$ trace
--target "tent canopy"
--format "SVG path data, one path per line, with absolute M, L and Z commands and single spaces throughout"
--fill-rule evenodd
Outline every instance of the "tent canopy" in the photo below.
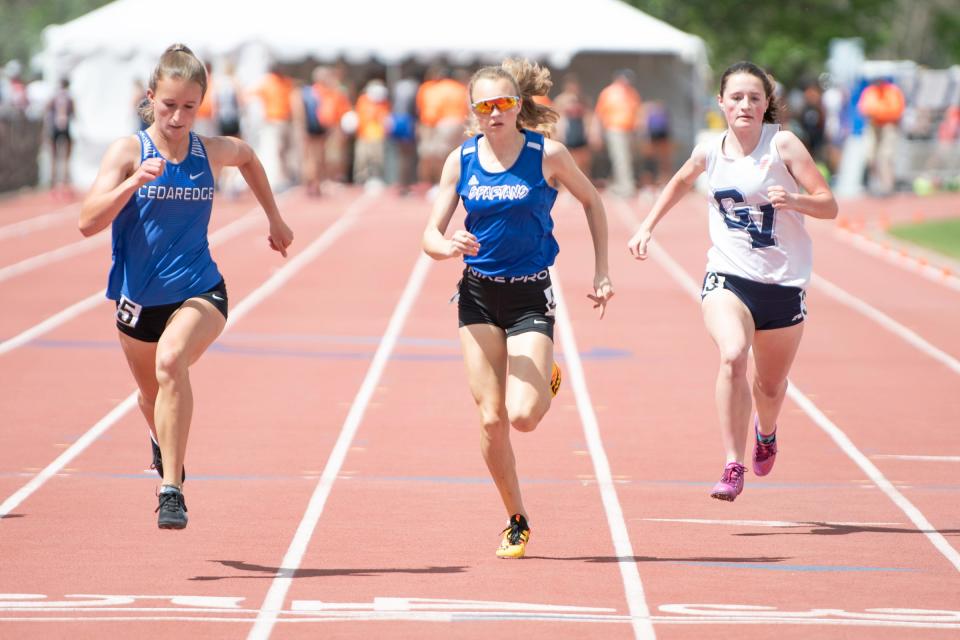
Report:
M 46 53 L 54 58 L 56 67 L 70 67 L 72 61 L 103 52 L 125 57 L 143 53 L 157 55 L 173 42 L 185 42 L 200 56 L 210 58 L 233 54 L 251 43 L 259 43 L 279 60 L 345 58 L 351 61 L 375 59 L 388 64 L 411 58 L 421 59 L 446 58 L 456 63 L 474 60 L 496 60 L 509 53 L 543 60 L 562 68 L 580 51 L 672 54 L 693 65 L 706 64 L 704 42 L 617 0 L 524 0 L 521 11 L 465 0 L 407 0 L 398 3 L 379 0 L 347 0 L 307 2 L 300 0 L 175 0 L 118 0 L 68 23 L 45 30 Z
M 708 72 L 703 40 L 678 30 L 618 0 L 524 0 L 518 11 L 508 5 L 495 6 L 471 0 L 318 0 L 163 0 L 117 0 L 77 19 L 45 30 L 45 48 L 40 57 L 48 83 L 69 76 L 76 109 L 73 131 L 76 139 L 70 170 L 79 185 L 91 183 L 100 159 L 109 142 L 136 129 L 133 106 L 160 54 L 173 42 L 185 43 L 217 73 L 222 63 L 230 63 L 239 81 L 247 87 L 259 81 L 272 59 L 289 64 L 343 59 L 359 68 L 370 62 L 386 65 L 389 79 L 406 62 L 444 61 L 455 66 L 498 62 L 509 54 L 546 62 L 553 70 L 568 69 L 579 73 L 586 92 L 597 92 L 615 68 L 628 66 L 638 71 L 638 87 L 644 97 L 658 96 L 669 104 L 676 126 L 673 131 L 682 147 L 693 143 L 692 127 L 701 101 L 702 80 Z M 257 123 L 256 103 L 248 102 L 247 116 Z

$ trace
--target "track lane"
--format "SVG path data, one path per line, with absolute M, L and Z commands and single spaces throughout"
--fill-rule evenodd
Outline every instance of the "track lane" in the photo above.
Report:
M 459 638 L 485 638 L 517 630 L 528 638 L 583 637 L 633 638 L 626 616 L 623 588 L 596 486 L 588 480 L 593 474 L 569 379 L 545 419 L 533 434 L 512 434 L 533 531 L 526 560 L 502 561 L 493 554 L 506 516 L 479 452 L 476 411 L 468 391 L 456 331 L 456 306 L 447 303 L 463 268 L 460 260 L 436 263 L 413 310 L 394 359 L 389 364 L 304 559 L 303 566 L 316 570 L 295 580 L 284 607 L 316 607 L 319 600 L 331 603 L 328 616 L 342 614 L 348 603 L 358 603 L 362 623 L 328 622 L 324 629 L 338 637 L 432 637 L 454 633 Z M 272 638 L 306 637 L 315 627 L 279 623 Z M 407 211 L 411 238 L 423 227 L 424 204 Z M 395 611 L 374 610 L 378 598 L 394 598 Z M 454 627 L 426 621 L 456 619 Z M 592 624 L 584 619 L 593 617 L 617 624 Z M 387 628 L 384 617 L 395 619 Z M 550 606 L 571 608 L 551 611 Z
M 327 426 L 346 411 L 335 399 L 348 396 L 358 383 L 368 356 L 349 352 L 340 344 L 329 351 L 343 350 L 345 358 L 313 353 L 309 340 L 287 346 L 287 352 L 271 347 L 277 335 L 301 335 L 305 326 L 322 335 L 335 335 L 337 314 L 316 314 L 319 294 L 333 290 L 346 271 L 341 267 L 355 256 L 354 243 L 370 244 L 380 238 L 388 212 L 367 213 L 339 244 L 238 324 L 244 339 L 231 351 L 228 332 L 218 341 L 228 349 L 212 349 L 194 370 L 193 378 L 198 398 L 191 443 L 187 494 L 192 522 L 187 530 L 171 536 L 156 530 L 152 510 L 154 498 L 145 494 L 158 481 L 149 474 L 117 474 L 118 467 L 141 469 L 149 459 L 142 418 L 131 413 L 110 432 L 111 438 L 90 448 L 79 460 L 75 473 L 54 480 L 24 505 L 19 518 L 5 519 L 3 525 L 19 525 L 12 538 L 23 541 L 18 560 L 5 575 L 16 577 L 16 590 L 4 584 L 0 591 L 82 593 L 217 595 L 240 598 L 248 604 L 260 602 L 269 580 L 233 580 L 238 571 L 251 578 L 270 577 L 270 558 L 280 556 L 314 481 L 316 458 L 324 456 L 335 435 Z M 377 325 L 387 309 L 381 286 L 390 286 L 390 275 L 371 271 L 352 280 L 358 287 L 339 296 L 341 304 L 351 303 L 359 316 Z M 67 581 L 56 580 L 58 569 L 31 575 L 27 569 L 47 558 L 50 540 L 32 533 L 57 528 L 65 531 L 55 556 L 87 571 L 67 572 Z M 155 622 L 131 621 L 72 625 L 93 638 L 115 628 L 131 635 L 166 633 Z M 220 262 L 233 283 L 230 294 L 236 304 L 244 278 L 242 262 L 262 272 L 264 261 L 247 256 L 234 265 L 224 256 Z M 84 515 L 74 524 L 56 524 L 64 505 L 78 504 L 95 495 L 97 504 L 96 521 Z M 162 599 L 145 603 L 146 613 L 123 609 L 119 617 L 186 617 L 190 606 L 164 613 Z M 238 637 L 237 624 L 197 623 L 189 628 L 212 637 Z M 94 543 L 109 530 L 120 552 L 103 557 L 103 548 Z M 41 627 L 3 623 L 4 630 L 34 632 Z M 309 239 L 301 223 L 297 244 L 304 246 Z M 315 310 L 307 317 L 294 312 L 300 304 Z M 133 553 L 144 540 L 149 540 L 150 553 Z M 316 402 L 330 402 L 317 415 Z M 355 319 L 352 329 L 370 328 Z M 304 424 L 307 416 L 317 416 L 316 422 Z M 260 345 L 252 354 L 249 349 L 253 341 Z M 321 384 L 329 396 L 316 393 Z M 180 623 L 169 622 L 170 633 Z
M 652 321 L 652 331 L 634 326 L 607 336 L 633 346 L 644 362 L 600 378 L 606 401 L 619 390 L 629 404 L 621 411 L 639 417 L 636 435 L 621 443 L 622 432 L 613 428 L 613 452 L 640 451 L 643 457 L 657 461 L 654 474 L 645 472 L 624 489 L 629 505 L 643 504 L 669 516 L 634 512 L 635 538 L 656 549 L 642 573 L 655 609 L 682 602 L 760 604 L 786 611 L 831 606 L 857 612 L 872 590 L 847 586 L 855 576 L 866 574 L 884 585 L 880 600 L 887 602 L 891 592 L 920 609 L 957 608 L 956 598 L 944 596 L 943 580 L 957 581 L 953 569 L 892 503 L 868 483 L 862 473 L 789 399 L 783 408 L 780 458 L 773 476 L 763 479 L 747 474 L 745 492 L 733 505 L 710 500 L 706 495 L 723 465 L 711 392 L 716 368 L 713 345 L 706 336 L 695 301 L 675 284 L 657 263 L 634 265 L 624 250 L 618 263 L 637 283 L 614 278 L 620 290 L 648 301 L 641 305 L 644 325 Z M 857 359 L 858 354 L 837 355 L 837 344 L 847 348 L 853 337 L 843 336 L 824 343 L 814 333 L 822 329 L 832 336 L 841 323 L 822 319 L 826 313 L 844 313 L 845 309 L 818 298 L 811 302 L 812 317 L 794 373 L 794 381 L 859 443 L 887 436 L 894 426 L 890 420 L 866 424 L 859 415 L 836 412 L 834 403 L 844 395 L 838 384 L 857 384 L 856 375 L 838 381 L 838 364 Z M 701 277 L 707 241 L 696 199 L 691 197 L 658 227 L 657 240 L 696 282 Z M 862 316 L 845 319 L 845 326 L 862 336 L 872 331 Z M 620 224 L 611 246 L 623 245 L 637 223 Z M 913 360 L 928 373 L 935 367 L 915 354 L 896 352 L 890 358 Z M 771 631 L 742 623 L 737 636 L 763 637 Z M 657 627 L 660 637 L 691 637 L 679 627 Z M 771 520 L 797 523 L 782 528 L 726 522 L 733 520 L 760 523 Z M 637 462 L 624 455 L 614 465 L 625 475 Z M 831 638 L 843 631 L 827 625 L 817 633 Z M 787 626 L 776 628 L 794 638 L 806 633 Z M 771 586 L 789 574 L 790 589 Z M 717 586 L 735 585 L 727 598 Z M 882 398 L 870 400 L 883 410 Z M 928 514 L 936 522 L 937 511 Z
M 6 386 L 8 392 L 0 400 L 0 407 L 12 427 L 0 432 L 0 495 L 9 495 L 13 487 L 23 483 L 23 473 L 33 473 L 49 463 L 52 451 L 61 451 L 132 391 L 133 384 L 118 345 L 112 317 L 112 302 L 103 300 L 93 313 L 84 314 L 20 349 L 4 354 L 0 363 L 6 371 L 17 372 Z M 265 221 L 245 228 L 243 233 L 212 249 L 227 279 L 233 306 L 283 262 L 272 262 L 273 253 L 265 250 Z M 299 223 L 307 238 L 319 233 L 336 219 L 341 210 L 336 204 L 322 211 L 304 211 L 292 216 L 294 223 Z M 54 403 L 37 399 L 51 396 L 58 398 Z M 305 201 L 299 204 L 295 198 L 291 205 L 304 207 Z M 93 255 L 85 261 L 98 261 Z

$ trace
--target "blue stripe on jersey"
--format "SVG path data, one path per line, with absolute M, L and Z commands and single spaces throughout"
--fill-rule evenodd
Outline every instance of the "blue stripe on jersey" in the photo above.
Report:
M 154 181 L 140 187 L 124 206 L 112 224 L 113 244 L 113 261 L 108 280 L 107 297 L 116 300 L 122 295 L 140 305 L 151 306 L 175 303 L 207 291 L 218 283 L 222 278 L 210 254 L 207 236 L 214 191 L 214 180 L 204 147 L 198 136 L 190 132 L 190 152 L 180 164 L 166 162 L 163 174 Z M 148 158 L 162 156 L 145 131 L 140 131 L 141 162 Z
M 478 159 L 477 146 L 482 136 L 478 135 L 461 145 L 461 173 L 457 188 L 467 213 L 465 224 L 468 231 L 476 236 L 480 245 L 478 256 L 465 256 L 464 261 L 482 274 L 493 276 L 519 276 L 538 272 L 552 265 L 560 249 L 553 235 L 553 223 L 550 213 L 557 196 L 557 190 L 550 186 L 544 178 L 542 169 L 544 136 L 537 132 L 523 131 L 526 141 L 516 161 L 508 170 L 501 172 L 489 172 L 482 167 Z

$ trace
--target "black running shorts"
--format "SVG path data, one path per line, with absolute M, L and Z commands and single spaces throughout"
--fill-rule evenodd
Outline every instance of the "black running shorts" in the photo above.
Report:
M 468 265 L 458 286 L 458 318 L 460 327 L 476 324 L 490 324 L 502 328 L 508 337 L 531 331 L 542 333 L 552 340 L 556 302 L 554 300 L 549 270 L 545 269 L 537 273 L 524 276 L 490 276 L 481 274 Z
M 143 307 L 122 296 L 120 300 L 116 302 L 116 325 L 119 331 L 135 339 L 145 342 L 158 342 L 170 318 L 187 300 L 171 304 Z M 192 297 L 189 299 L 203 299 L 213 304 L 227 319 L 228 313 L 228 298 L 225 283 L 222 279 L 216 286 L 204 293 Z
M 787 327 L 803 322 L 807 314 L 804 288 L 763 283 L 728 274 L 708 272 L 704 279 L 701 294 L 701 301 L 711 292 L 718 289 L 727 289 L 739 298 L 749 310 L 753 318 L 756 330 L 769 330 Z

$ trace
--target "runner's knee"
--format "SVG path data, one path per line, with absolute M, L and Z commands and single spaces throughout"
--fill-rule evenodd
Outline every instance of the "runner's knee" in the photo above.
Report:
M 722 373 L 732 378 L 740 377 L 746 375 L 749 359 L 749 346 L 738 344 L 726 345 L 720 347 L 720 368 Z
M 167 350 L 158 350 L 156 358 L 156 375 L 158 383 L 162 385 L 173 383 L 181 380 L 187 375 L 188 363 L 185 353 L 181 350 L 177 349 L 169 349 Z
M 542 402 L 530 403 L 518 408 L 508 408 L 509 421 L 512 427 L 522 432 L 528 432 L 532 431 L 536 428 L 549 407 L 550 403 L 549 399 Z

